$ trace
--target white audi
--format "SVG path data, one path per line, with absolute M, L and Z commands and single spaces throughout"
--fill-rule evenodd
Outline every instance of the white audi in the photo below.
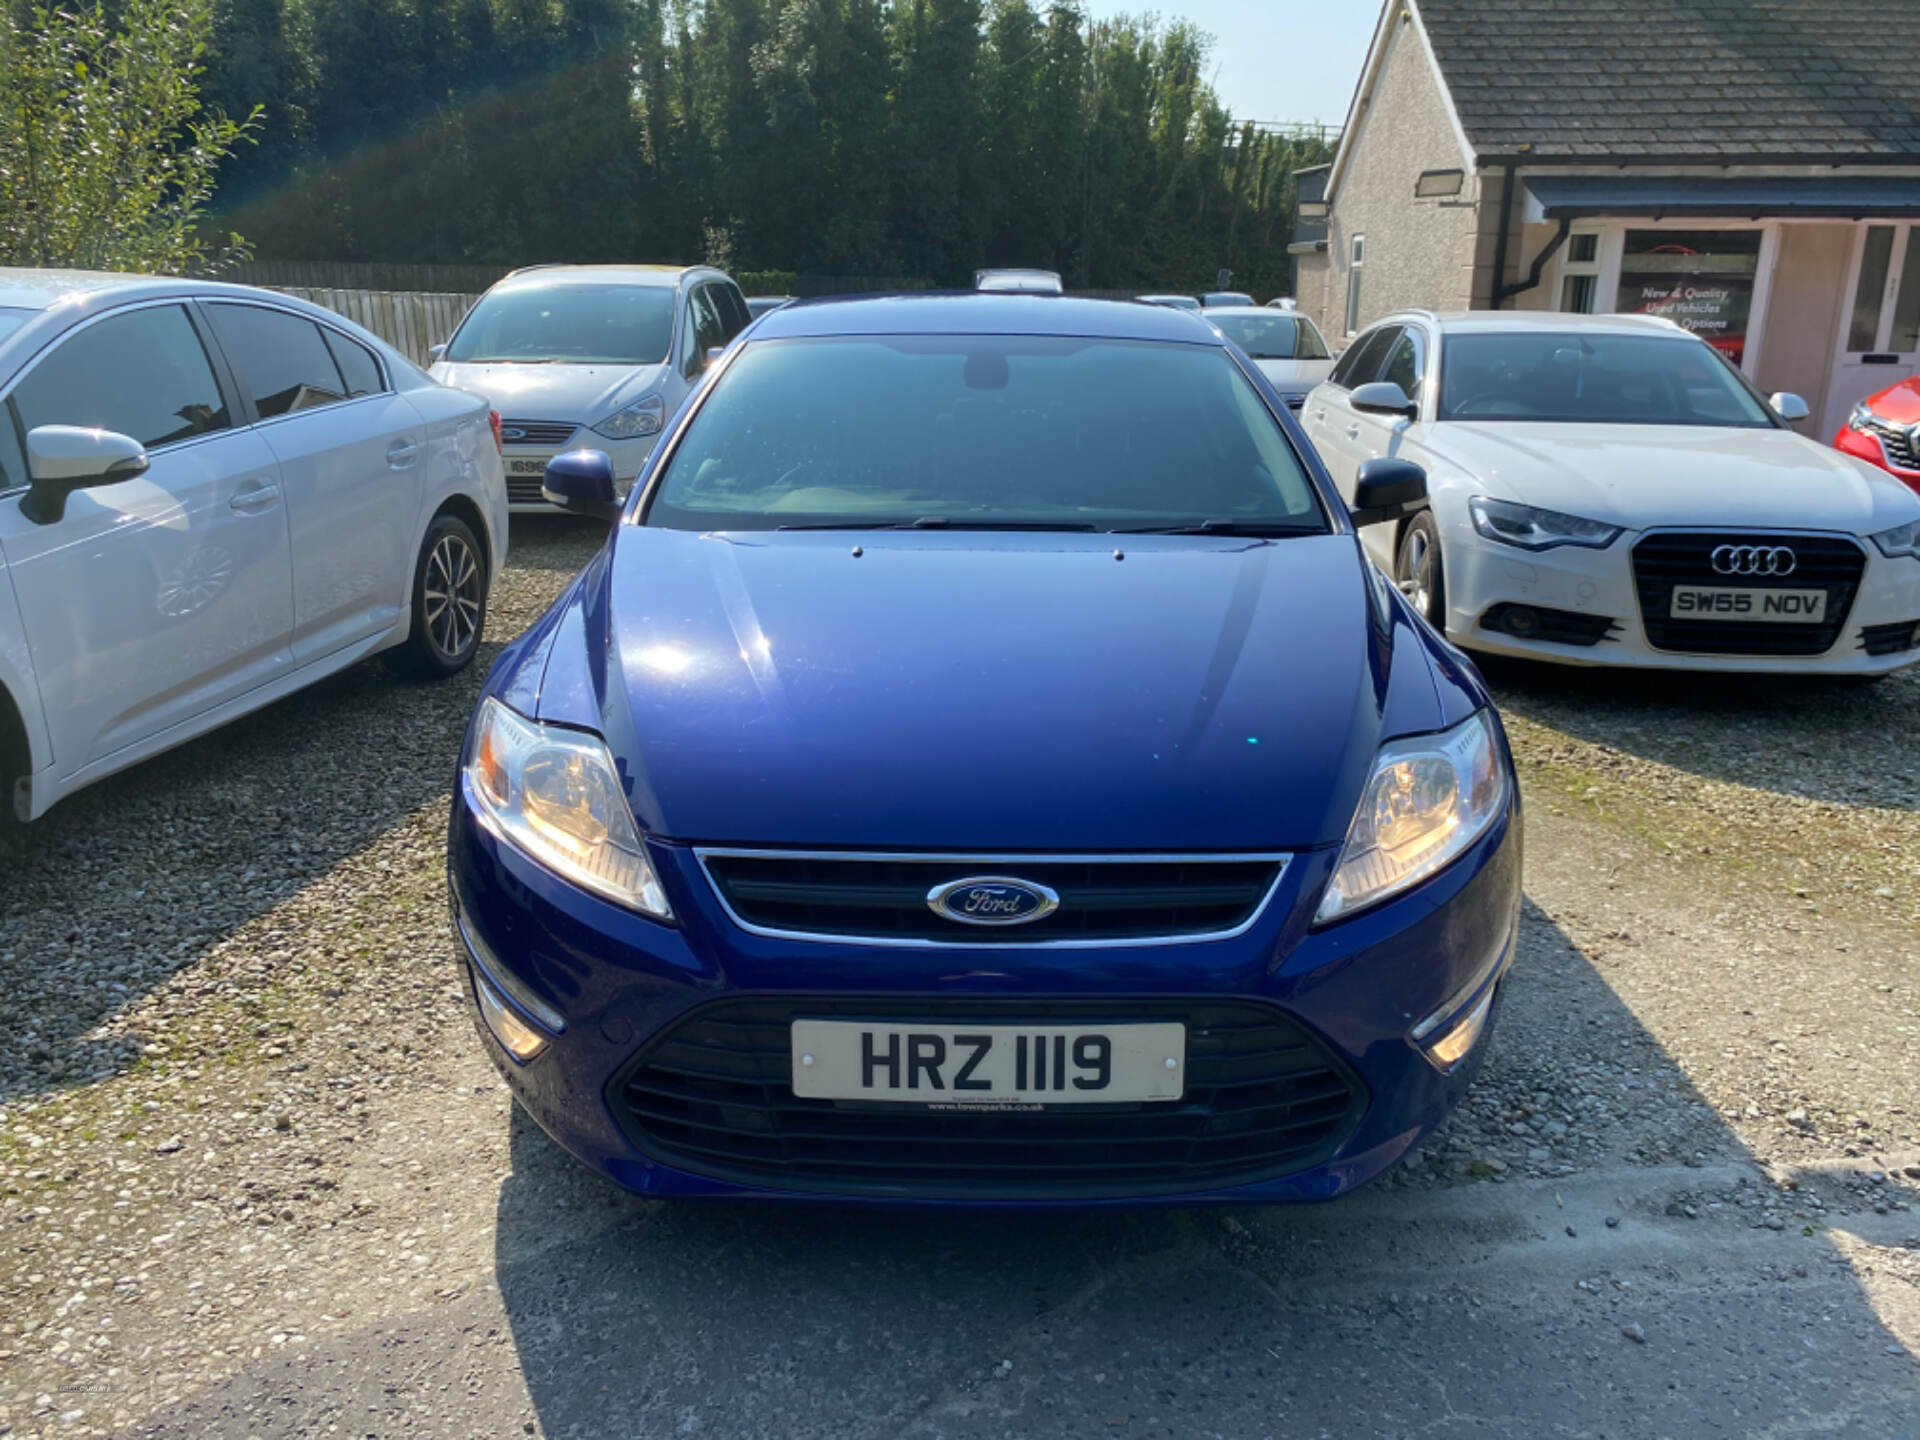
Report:
M 78 788 L 383 650 L 405 672 L 432 677 L 466 668 L 477 652 L 490 581 L 506 558 L 506 492 L 494 418 L 481 397 L 439 386 L 387 345 L 331 312 L 272 292 L 212 283 L 73 272 L 0 269 L 0 710 L 0 819 L 30 820 Z
M 1427 469 L 1430 509 L 1398 524 L 1362 531 L 1375 559 L 1435 626 L 1463 648 L 1565 662 L 1714 670 L 1884 674 L 1920 659 L 1920 497 L 1884 472 L 1794 433 L 1787 423 L 1807 413 L 1797 395 L 1761 396 L 1718 351 L 1667 321 L 1647 317 L 1485 312 L 1445 315 L 1411 311 L 1387 317 L 1359 335 L 1306 402 L 1301 420 L 1338 485 L 1350 499 L 1359 467 L 1374 456 L 1409 460 Z

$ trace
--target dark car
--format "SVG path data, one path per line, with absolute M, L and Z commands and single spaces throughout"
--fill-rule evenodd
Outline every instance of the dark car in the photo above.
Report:
M 1417 468 L 1376 460 L 1348 510 L 1260 372 L 1200 319 L 1152 305 L 967 294 L 798 303 L 765 318 L 722 358 L 666 431 L 640 486 L 617 508 L 607 464 L 592 451 L 555 459 L 548 495 L 615 520 L 608 542 L 547 615 L 501 654 L 466 738 L 450 830 L 450 892 L 483 1043 L 524 1107 L 567 1148 L 618 1183 L 652 1195 L 741 1195 L 982 1204 L 1324 1200 L 1361 1184 L 1410 1151 L 1462 1095 L 1480 1058 L 1518 930 L 1521 849 L 1518 794 L 1503 730 L 1480 680 L 1365 559 L 1355 526 L 1401 518 L 1424 502 Z

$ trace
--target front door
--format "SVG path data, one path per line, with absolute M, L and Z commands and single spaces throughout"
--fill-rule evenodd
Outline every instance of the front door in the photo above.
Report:
M 1853 407 L 1869 396 L 1920 371 L 1920 223 L 1874 223 L 1861 226 L 1855 240 L 1848 289 L 1848 308 L 1841 318 L 1840 345 L 1818 435 L 1825 440 L 1840 431 Z
M 187 308 L 175 302 L 109 314 L 62 339 L 15 384 L 2 419 L 21 434 L 49 423 L 101 427 L 129 435 L 147 447 L 151 468 L 141 477 L 72 493 L 61 519 L 41 525 L 22 515 L 18 498 L 0 502 L 0 543 L 13 581 L 62 778 L 229 701 L 291 670 L 291 567 L 287 516 L 275 457 L 254 430 L 238 425 Z

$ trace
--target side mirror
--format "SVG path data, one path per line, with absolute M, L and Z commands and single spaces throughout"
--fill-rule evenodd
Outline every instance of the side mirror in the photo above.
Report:
M 1428 507 L 1427 475 L 1422 466 L 1400 459 L 1377 456 L 1362 463 L 1357 472 L 1354 498 L 1350 509 L 1353 523 L 1360 527 L 1395 521 Z
M 1399 415 L 1417 419 L 1418 407 L 1407 395 L 1400 385 L 1394 382 L 1370 382 L 1354 389 L 1349 396 L 1349 402 L 1354 409 L 1369 413 Z
M 1811 412 L 1807 403 L 1800 395 L 1789 392 L 1777 392 L 1770 396 L 1769 403 L 1771 407 L 1784 421 L 1795 422 L 1806 419 Z
M 430 365 L 440 362 L 443 358 L 448 347 L 444 342 L 429 346 L 427 353 Z
M 21 503 L 21 513 L 36 524 L 52 524 L 63 518 L 68 496 L 75 490 L 119 483 L 145 474 L 150 462 L 141 443 L 119 432 L 62 425 L 34 427 L 27 435 L 26 444 L 30 486 Z
M 610 457 L 603 451 L 595 449 L 577 449 L 554 456 L 546 465 L 541 492 L 546 500 L 572 513 L 598 518 L 610 524 L 617 521 L 623 508 L 616 494 L 613 467 Z

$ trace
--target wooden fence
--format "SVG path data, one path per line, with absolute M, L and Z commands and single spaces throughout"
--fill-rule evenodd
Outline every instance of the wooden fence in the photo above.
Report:
M 428 350 L 431 345 L 445 343 L 478 295 L 446 292 L 417 292 L 277 286 L 280 291 L 335 311 L 379 336 L 422 367 L 429 363 Z

